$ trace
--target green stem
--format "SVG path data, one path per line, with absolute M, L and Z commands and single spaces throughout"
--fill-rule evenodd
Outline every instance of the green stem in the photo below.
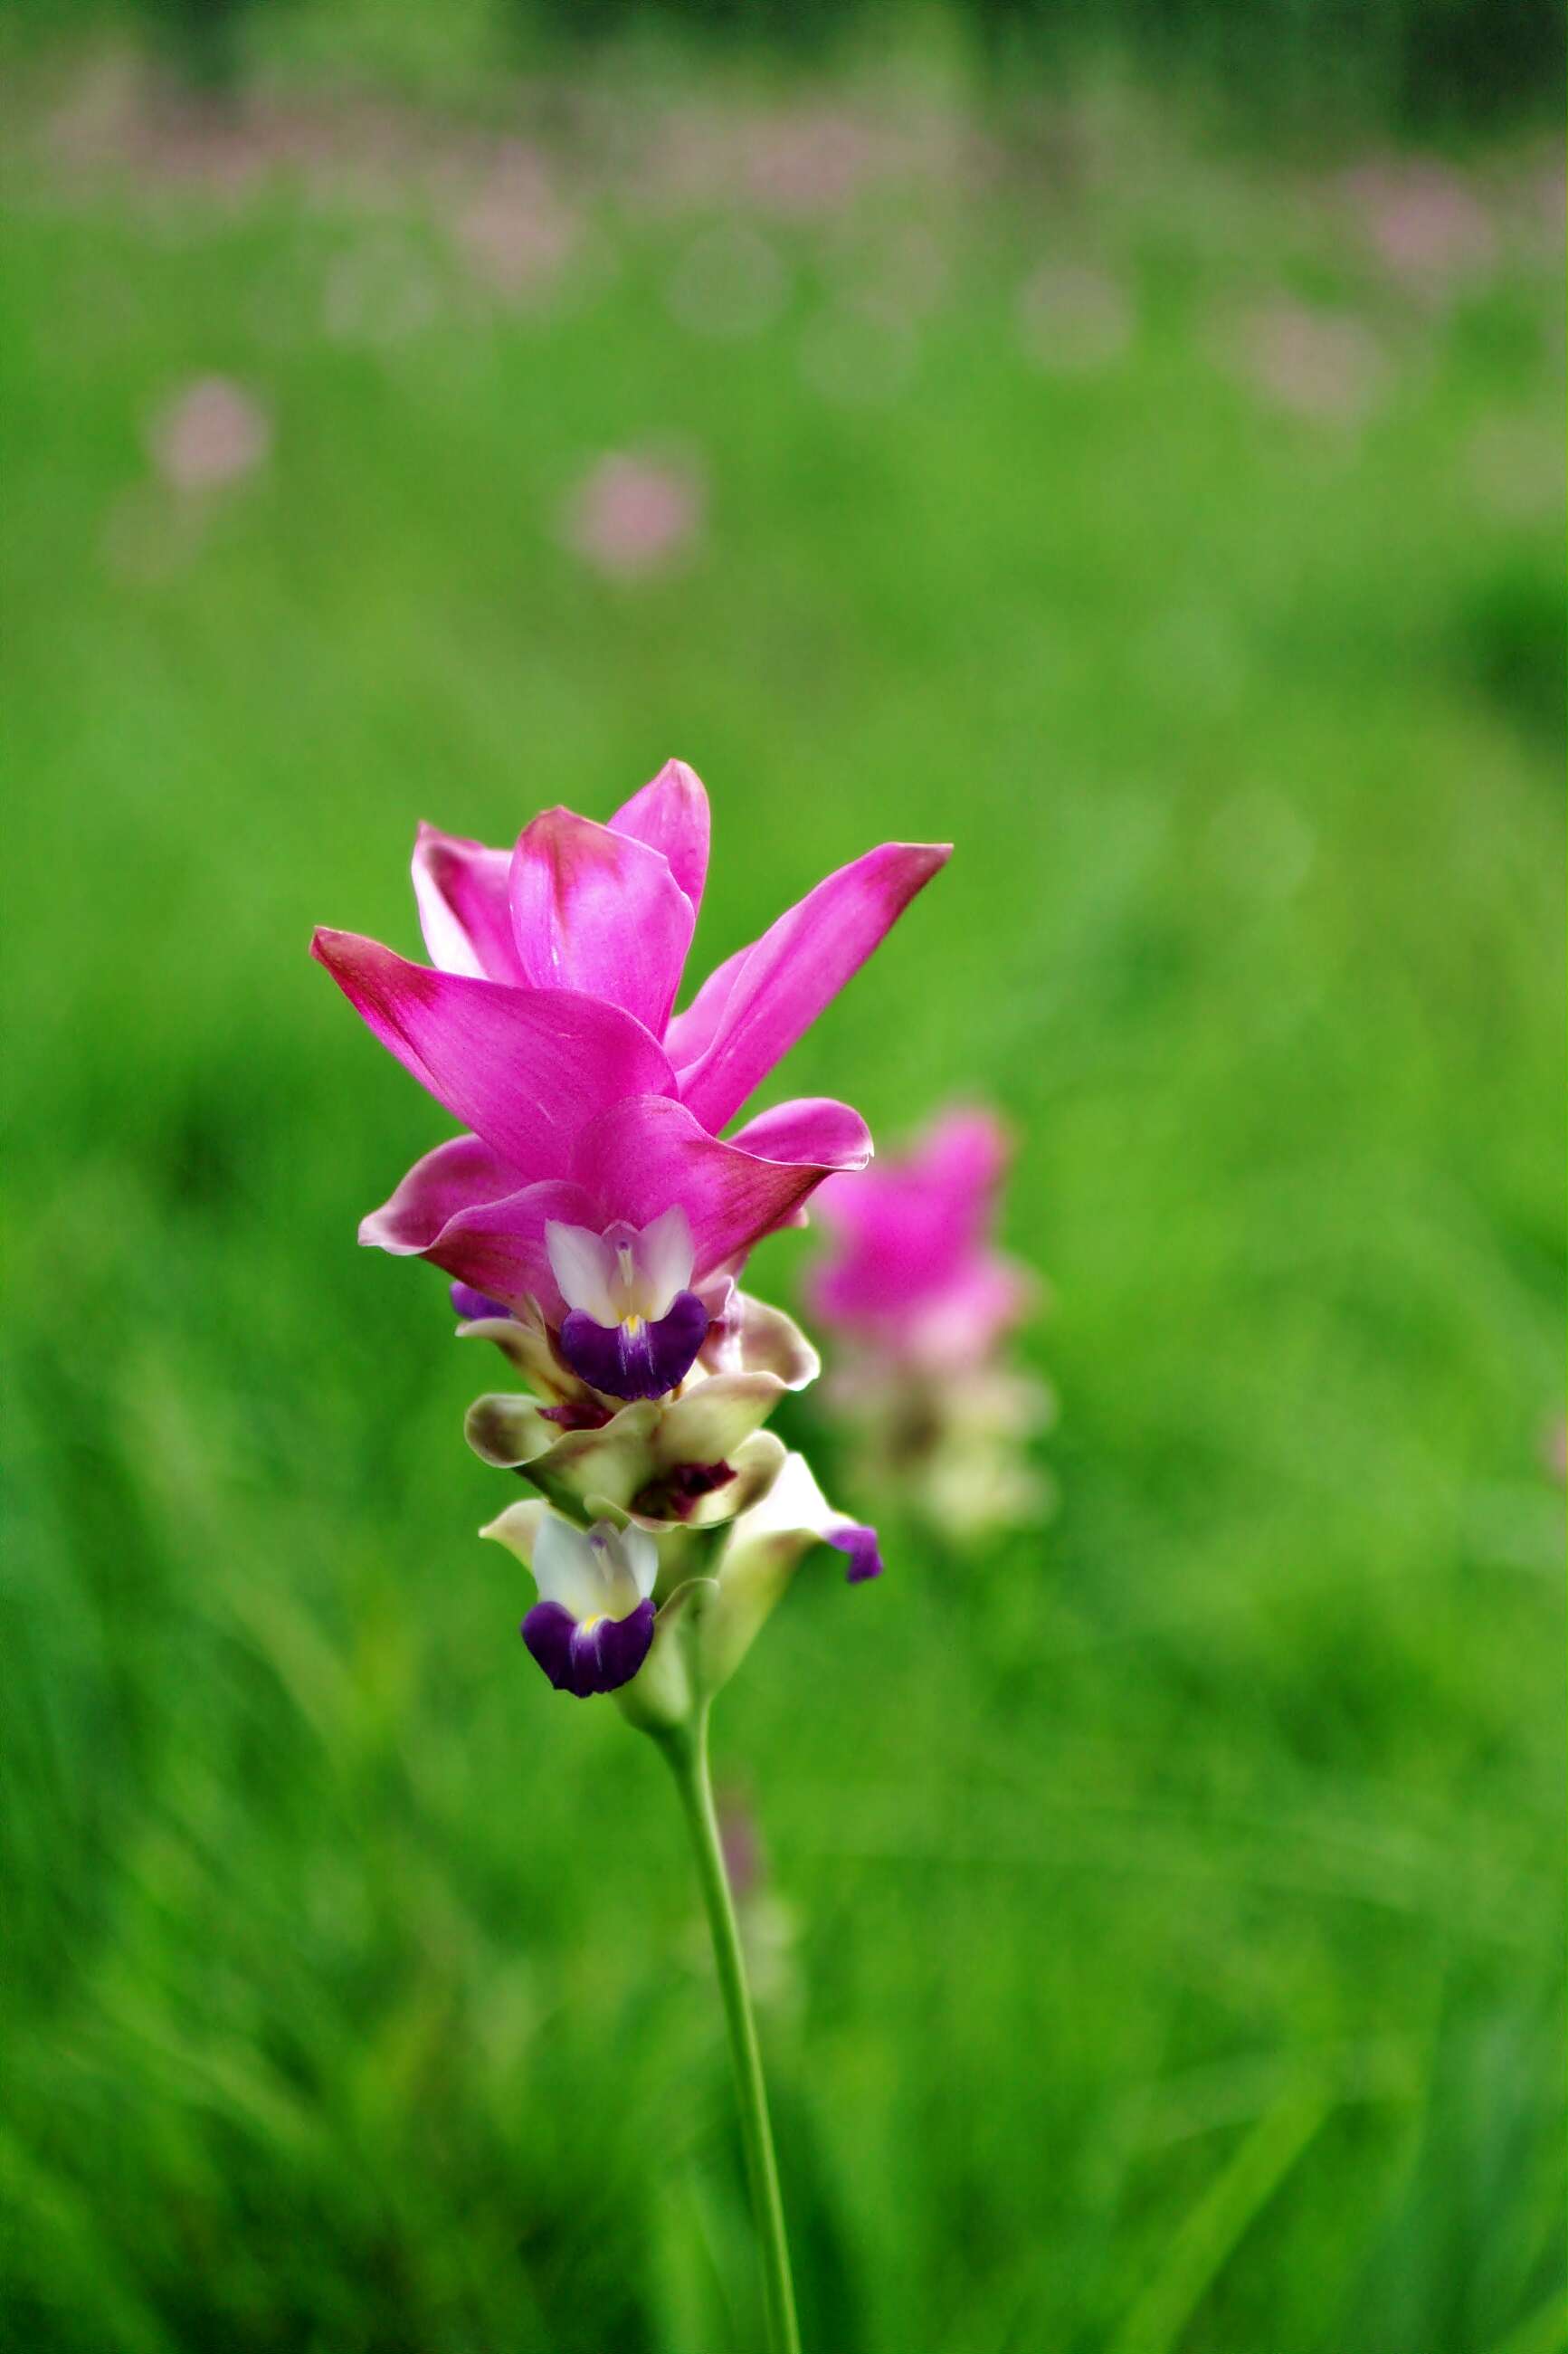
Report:
M 730 2042 L 748 2182 L 763 2269 L 769 2354 L 800 2354 L 800 2343 L 781 2199 L 759 2048 L 746 1975 L 739 1931 L 723 1855 L 707 1760 L 707 1712 L 705 1706 L 694 1721 L 660 1743 L 673 1772 L 690 1832 L 707 1917 Z

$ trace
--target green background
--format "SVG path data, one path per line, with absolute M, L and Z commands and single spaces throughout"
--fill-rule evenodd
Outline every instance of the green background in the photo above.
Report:
M 805 1575 L 719 1707 L 716 1762 L 763 1826 L 777 1944 L 763 2017 L 808 2344 L 818 2354 L 1554 2354 L 1562 2335 L 1562 1498 L 1547 1459 L 1562 1405 L 1559 207 L 1552 156 L 1520 132 L 1439 162 L 1338 137 L 1218 148 L 1189 105 L 1088 75 L 988 112 L 939 49 L 790 74 L 632 48 L 519 86 L 420 28 L 323 13 L 270 34 L 245 110 L 195 112 L 115 45 L 8 40 L 11 223 L 3 308 L 6 466 L 8 1493 L 5 1593 L 5 2342 L 19 2352 L 741 2354 L 758 2316 L 721 2030 L 678 1821 L 655 1756 L 609 1708 L 552 1695 L 515 1638 L 528 1580 L 474 1532 L 514 1491 L 463 1448 L 461 1411 L 493 1372 L 450 1334 L 440 1279 L 354 1247 L 355 1220 L 447 1127 L 305 958 L 316 920 L 417 945 L 405 862 L 417 819 L 501 842 L 556 800 L 601 817 L 675 752 L 706 779 L 717 835 L 700 969 L 875 839 L 953 839 L 954 861 L 780 1073 L 774 1092 L 845 1096 L 890 1142 L 955 1093 L 996 1099 L 1019 1135 L 1005 1234 L 1055 1295 L 1022 1350 L 1060 1391 L 1053 1524 L 966 1553 L 854 1494 L 818 1406 L 793 1414 L 840 1502 L 881 1513 L 890 1572 L 869 1590 Z M 685 559 L 637 581 L 602 579 L 563 540 L 561 504 L 605 450 L 673 450 L 706 492 Z M 224 489 L 182 495 L 155 473 L 147 436 L 183 386 L 219 373 L 270 419 L 265 461 Z M 567 225 L 563 259 L 510 294 L 474 267 L 461 207 L 509 164 Z M 1367 162 L 1478 208 L 1473 250 L 1396 268 L 1369 233 Z M 1117 331 L 1075 366 L 1032 358 L 1019 294 L 1042 268 L 1093 272 Z M 1308 394 L 1270 392 L 1245 357 L 1281 313 L 1329 339 Z M 690 286 L 727 269 L 767 296 L 746 332 L 694 310 Z M 792 1299 L 802 1245 L 763 1247 L 754 1287 Z

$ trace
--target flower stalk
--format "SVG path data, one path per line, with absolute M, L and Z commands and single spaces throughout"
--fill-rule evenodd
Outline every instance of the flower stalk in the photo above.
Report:
M 746 1971 L 740 1933 L 724 1857 L 708 1765 L 706 1705 L 703 1704 L 687 1720 L 655 1735 L 673 1776 L 689 1831 L 710 1933 L 731 2051 L 747 2172 L 763 2274 L 768 2354 L 800 2354 L 784 2215 L 759 2046 Z

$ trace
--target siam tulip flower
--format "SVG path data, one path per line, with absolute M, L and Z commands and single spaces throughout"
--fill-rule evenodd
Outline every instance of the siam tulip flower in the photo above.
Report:
M 1001 1337 L 1026 1313 L 1034 1286 L 1030 1271 L 996 1253 L 989 1239 L 1010 1148 L 1001 1123 L 987 1110 L 965 1108 L 943 1114 L 907 1152 L 853 1180 L 837 1182 L 821 1193 L 819 1211 L 838 1246 L 810 1278 L 810 1299 L 822 1320 L 880 1355 L 938 1373 L 984 1362 Z
M 510 854 L 421 828 L 413 882 L 432 966 L 418 966 L 355 934 L 318 930 L 313 949 L 379 1039 L 468 1131 L 428 1153 L 361 1229 L 361 1239 L 398 1255 L 424 1255 L 483 1299 L 537 1320 L 564 1344 L 613 1396 L 634 1397 L 677 1356 L 674 1332 L 643 1343 L 595 1277 L 672 1211 L 683 1212 L 692 1246 L 678 1290 L 715 1299 L 761 1236 L 798 1219 L 808 1197 L 829 1172 L 864 1165 L 871 1145 L 860 1116 L 840 1102 L 810 1097 L 779 1105 L 719 1138 L 765 1076 L 850 978 L 948 854 L 946 847 L 885 843 L 828 877 L 759 938 L 719 964 L 681 1013 L 673 1011 L 706 875 L 707 798 L 692 769 L 673 760 L 604 826 L 558 808 L 533 820 Z M 676 1313 L 683 1349 L 696 1331 L 694 1312 L 672 1294 L 662 1318 Z
M 478 1399 L 465 1430 L 480 1458 L 533 1488 L 484 1529 L 529 1567 L 537 1593 L 520 1627 L 525 1647 L 552 1686 L 580 1699 L 609 1694 L 669 1761 L 692 1836 L 730 2037 L 762 2267 L 770 2354 L 800 2354 L 782 2211 L 740 1935 L 713 1806 L 706 1752 L 708 1711 L 803 1561 L 826 1551 L 857 1585 L 883 1571 L 875 1531 L 828 1504 L 806 1462 L 763 1426 L 779 1399 L 820 1370 L 815 1352 L 786 1315 L 741 1291 L 736 1278 L 754 1244 L 802 1212 L 822 1180 L 864 1165 L 870 1142 L 858 1114 L 832 1098 L 789 1101 L 719 1135 L 946 858 L 946 848 L 886 843 L 830 876 L 757 941 L 721 962 L 681 1013 L 674 1010 L 705 876 L 709 812 L 701 783 L 673 761 L 603 826 L 556 808 L 532 821 L 510 854 L 421 828 L 414 857 L 415 891 L 432 965 L 420 967 L 359 936 L 318 931 L 313 947 L 376 1036 L 466 1130 L 427 1154 L 361 1229 L 362 1241 L 429 1259 L 450 1276 L 461 1335 L 493 1341 L 527 1387 Z
M 809 1278 L 813 1310 L 846 1342 L 846 1364 L 833 1385 L 834 1399 L 862 1435 L 863 1472 L 874 1483 L 899 1487 L 937 1521 L 960 1532 L 1028 1518 L 1038 1509 L 1041 1491 L 1022 1459 L 1022 1442 L 1049 1416 L 1049 1394 L 1003 1363 L 1001 1344 L 1028 1312 L 1036 1288 L 1030 1271 L 998 1253 L 990 1239 L 1010 1149 L 1001 1125 L 984 1109 L 957 1109 L 938 1119 L 911 1150 L 861 1175 L 834 1178 L 819 1197 L 821 1218 L 834 1237 L 834 1247 Z

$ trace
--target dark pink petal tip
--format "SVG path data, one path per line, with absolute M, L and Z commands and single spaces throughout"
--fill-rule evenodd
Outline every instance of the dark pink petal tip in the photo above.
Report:
M 876 1530 L 868 1524 L 849 1524 L 829 1532 L 828 1543 L 847 1556 L 846 1583 L 856 1584 L 870 1581 L 881 1575 L 884 1569 Z
M 684 1290 L 677 1293 L 663 1319 L 641 1324 L 633 1335 L 622 1324 L 606 1328 L 582 1310 L 568 1313 L 561 1325 L 559 1352 L 571 1371 L 604 1394 L 632 1400 L 659 1398 L 676 1387 L 690 1369 L 707 1335 L 709 1321 L 706 1307 L 694 1291 Z
M 650 1597 L 622 1620 L 601 1618 L 590 1628 L 584 1628 L 559 1603 L 536 1603 L 522 1623 L 521 1633 L 527 1649 L 554 1687 L 580 1698 L 612 1691 L 632 1680 L 646 1658 L 653 1638 L 656 1607 Z

